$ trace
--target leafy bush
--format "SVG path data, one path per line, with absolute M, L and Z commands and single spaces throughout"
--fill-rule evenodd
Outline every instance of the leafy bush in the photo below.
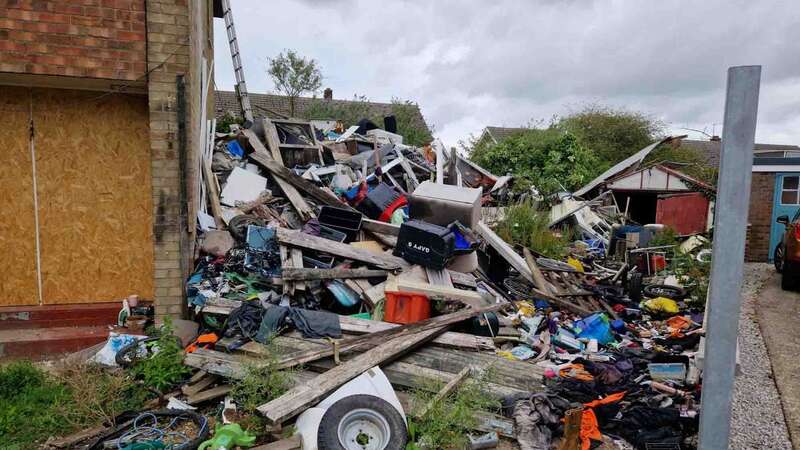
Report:
M 191 369 L 183 364 L 184 351 L 173 334 L 172 323 L 170 317 L 165 317 L 164 322 L 159 331 L 159 338 L 155 346 L 157 350 L 153 355 L 147 358 L 137 359 L 131 369 L 131 374 L 137 379 L 141 380 L 146 387 L 151 388 L 163 393 L 183 381 L 191 373 Z
M 613 108 L 595 104 L 588 104 L 578 111 L 559 119 L 556 123 L 557 128 L 573 134 L 581 145 L 589 149 L 599 160 L 598 174 L 662 137 L 665 132 L 665 124 L 644 113 Z
M 496 399 L 486 393 L 486 385 L 491 378 L 491 368 L 476 377 L 467 380 L 457 390 L 442 401 L 435 404 L 424 417 L 409 418 L 409 431 L 411 442 L 407 445 L 406 450 L 431 449 L 455 449 L 466 448 L 467 440 L 466 433 L 474 429 L 478 423 L 475 414 L 480 411 L 496 411 L 500 406 Z M 424 380 L 422 383 L 423 389 L 413 392 L 413 402 L 415 409 L 427 404 L 444 385 Z
M 555 234 L 548 228 L 549 216 L 546 212 L 536 210 L 532 203 L 527 201 L 508 207 L 503 219 L 496 228 L 496 233 L 507 242 L 511 244 L 518 244 L 531 249 L 548 257 L 558 259 L 563 258 L 570 243 L 568 236 Z
M 599 161 L 594 154 L 578 142 L 575 136 L 567 132 L 552 127 L 545 129 L 530 129 L 517 133 L 495 145 L 484 147 L 472 153 L 471 159 L 484 168 L 495 174 L 502 175 L 510 173 L 530 183 L 542 194 L 546 196 L 566 189 L 570 191 L 576 190 L 591 180 L 598 173 Z
M 231 393 L 233 398 L 244 412 L 252 414 L 256 412 L 257 407 L 280 396 L 288 390 L 292 384 L 291 370 L 278 370 L 277 365 L 277 360 L 274 346 L 270 345 L 268 349 L 268 355 L 257 365 L 247 367 L 245 377 L 235 382 Z

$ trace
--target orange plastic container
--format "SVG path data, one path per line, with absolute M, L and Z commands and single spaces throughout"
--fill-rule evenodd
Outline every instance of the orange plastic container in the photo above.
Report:
M 430 318 L 430 302 L 427 296 L 417 293 L 396 291 L 392 292 L 385 292 L 384 321 L 399 324 L 408 324 L 418 322 Z

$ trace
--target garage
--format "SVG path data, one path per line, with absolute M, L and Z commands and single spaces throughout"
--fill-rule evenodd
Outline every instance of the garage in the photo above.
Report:
M 0 217 L 0 248 L 5 256 L 0 262 L 0 306 L 46 305 L 109 302 L 134 293 L 151 299 L 153 295 L 153 211 L 151 195 L 151 167 L 147 97 L 91 91 L 0 86 L 0 110 L 5 119 L 0 192 L 4 192 L 3 213 Z

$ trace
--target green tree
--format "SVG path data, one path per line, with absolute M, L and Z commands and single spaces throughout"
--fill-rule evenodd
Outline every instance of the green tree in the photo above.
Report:
M 665 132 L 665 124 L 643 113 L 597 105 L 586 105 L 580 110 L 557 120 L 555 126 L 574 135 L 579 143 L 591 151 L 599 160 L 602 166 L 598 168 L 598 173 L 619 162 L 658 139 L 662 138 Z
M 546 196 L 564 189 L 575 190 L 591 180 L 597 171 L 599 163 L 598 158 L 577 140 L 576 136 L 557 127 L 550 127 L 545 129 L 533 128 L 517 133 L 495 145 L 486 147 L 471 155 L 471 159 L 484 168 L 498 175 L 512 174 L 524 181 L 531 184 L 542 194 Z
M 281 92 L 289 98 L 290 106 L 290 115 L 295 116 L 295 99 L 303 93 L 316 93 L 322 85 L 322 75 L 315 59 L 301 57 L 294 50 L 286 50 L 275 57 L 268 60 L 267 72 L 273 80 L 277 91 Z

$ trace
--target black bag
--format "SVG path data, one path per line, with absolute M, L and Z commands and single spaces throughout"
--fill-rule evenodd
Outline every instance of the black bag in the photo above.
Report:
M 447 228 L 417 220 L 410 220 L 401 225 L 396 245 L 393 254 L 403 258 L 409 262 L 433 269 L 444 269 L 454 254 L 455 242 L 455 237 L 452 231 Z

